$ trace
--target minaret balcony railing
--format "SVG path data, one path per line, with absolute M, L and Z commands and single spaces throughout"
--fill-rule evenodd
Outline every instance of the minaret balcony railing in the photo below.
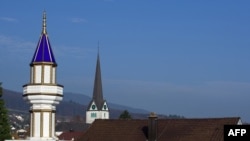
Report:
M 59 85 L 27 85 L 23 87 L 23 95 L 36 94 L 52 94 L 63 95 L 63 87 Z

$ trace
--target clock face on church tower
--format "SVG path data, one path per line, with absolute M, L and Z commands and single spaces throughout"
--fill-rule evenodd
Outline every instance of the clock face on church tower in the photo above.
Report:
M 92 109 L 94 110 L 95 109 L 95 105 L 92 105 Z

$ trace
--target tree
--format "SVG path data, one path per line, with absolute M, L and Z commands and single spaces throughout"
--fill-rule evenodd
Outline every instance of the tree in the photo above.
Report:
M 132 119 L 131 115 L 130 114 L 127 110 L 124 110 L 119 117 L 119 119 Z
M 7 109 L 5 108 L 4 101 L 2 98 L 3 91 L 2 87 L 1 83 L 2 84 L 0 81 L 0 141 L 4 141 L 6 139 L 11 139 L 11 132 L 9 123 L 8 118 Z

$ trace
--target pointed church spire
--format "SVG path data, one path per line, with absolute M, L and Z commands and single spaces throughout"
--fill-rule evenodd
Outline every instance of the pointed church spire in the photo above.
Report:
M 96 68 L 95 77 L 94 86 L 93 95 L 93 99 L 96 103 L 98 109 L 101 109 L 104 101 L 103 96 L 102 87 L 101 72 L 100 62 L 99 51 L 99 44 L 98 46 L 98 50 L 97 59 Z
M 104 100 L 103 95 L 102 87 L 101 72 L 100 62 L 99 47 L 99 41 L 98 44 L 98 48 L 97 59 L 95 75 L 94 86 L 93 93 L 93 97 L 88 106 L 86 113 L 86 123 L 89 124 L 93 123 L 95 119 L 109 119 L 109 109 L 106 100 Z

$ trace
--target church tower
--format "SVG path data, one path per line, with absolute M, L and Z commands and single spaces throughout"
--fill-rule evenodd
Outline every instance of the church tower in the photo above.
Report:
M 99 48 L 98 50 L 97 59 L 96 68 L 94 84 L 93 95 L 93 97 L 89 104 L 87 108 L 86 115 L 86 123 L 90 124 L 94 122 L 95 119 L 109 119 L 109 111 L 106 100 L 103 99 L 102 85 L 101 74 L 100 61 L 99 52 Z
M 63 86 L 58 84 L 56 80 L 56 74 L 57 64 L 55 60 L 49 40 L 46 28 L 46 14 L 44 11 L 43 16 L 42 32 L 41 34 L 34 55 L 30 64 L 30 82 L 23 86 L 23 99 L 27 101 L 27 102 L 31 104 L 30 109 L 30 140 L 56 140 L 55 133 L 55 115 L 56 109 L 55 105 L 61 101 L 63 97 Z

